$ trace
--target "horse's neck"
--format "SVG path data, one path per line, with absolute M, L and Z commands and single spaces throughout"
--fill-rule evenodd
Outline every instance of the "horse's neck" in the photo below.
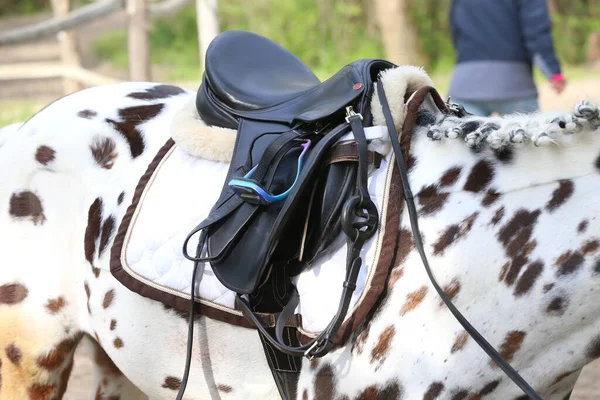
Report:
M 491 120 L 478 118 L 480 132 L 490 121 L 498 125 L 486 137 L 489 144 L 522 126 L 528 141 L 520 146 L 510 146 L 500 151 L 485 146 L 479 151 L 472 150 L 461 140 L 444 137 L 450 124 L 464 130 L 466 121 L 447 119 L 441 124 L 442 141 L 430 141 L 427 136 L 438 136 L 440 119 L 433 125 L 424 124 L 415 130 L 411 150 L 415 162 L 409 178 L 419 210 L 419 223 L 427 255 L 437 280 L 468 320 L 545 398 L 561 398 L 572 389 L 579 370 L 589 361 L 600 356 L 600 313 L 595 300 L 600 287 L 600 221 L 595 218 L 600 212 L 600 177 L 596 160 L 600 152 L 600 135 L 598 117 L 576 121 L 570 113 L 551 123 L 555 116 L 542 115 Z M 415 247 L 408 216 L 404 210 L 395 268 L 391 272 L 387 296 L 366 328 L 352 345 L 355 369 L 379 386 L 389 385 L 390 379 L 397 379 L 410 398 L 422 397 L 428 390 L 443 390 L 442 398 L 450 398 L 463 390 L 470 395 L 494 393 L 490 398 L 508 398 L 522 394 L 469 336 L 443 304 L 431 285 Z M 350 380 L 359 378 L 351 371 L 347 376 Z

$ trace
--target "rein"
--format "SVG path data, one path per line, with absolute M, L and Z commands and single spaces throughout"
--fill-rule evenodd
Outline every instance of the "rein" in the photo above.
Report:
M 543 400 L 537 393 L 504 359 L 493 347 L 467 320 L 454 305 L 450 299 L 439 285 L 432 272 L 425 252 L 418 224 L 418 215 L 413 196 L 409 183 L 408 174 L 400 147 L 391 113 L 387 102 L 381 78 L 377 81 L 378 95 L 383 111 L 397 164 L 401 175 L 401 181 L 403 189 L 403 193 L 408 210 L 415 245 L 419 253 L 428 276 L 437 292 L 454 316 L 470 335 L 488 355 L 523 392 L 532 399 L 537 400 Z

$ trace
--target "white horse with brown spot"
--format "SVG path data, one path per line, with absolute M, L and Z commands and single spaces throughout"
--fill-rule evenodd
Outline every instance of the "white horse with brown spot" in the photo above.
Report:
M 2 380 L 0 399 L 60 398 L 76 342 L 83 335 L 96 341 L 116 367 L 98 350 L 97 398 L 136 398 L 140 390 L 151 398 L 173 399 L 178 390 L 185 360 L 187 321 L 176 313 L 121 286 L 108 271 L 108 250 L 140 176 L 168 137 L 172 120 L 193 94 L 174 90 L 167 96 L 130 96 L 134 93 L 152 93 L 155 83 L 128 83 L 85 90 L 53 103 L 14 132 L 0 149 L 0 265 L 0 353 Z M 600 314 L 595 299 L 600 288 L 598 199 L 600 138 L 597 106 L 580 103 L 571 114 L 452 119 L 427 102 L 421 106 L 411 142 L 410 183 L 416 195 L 425 247 L 438 280 L 471 322 L 545 399 L 567 399 L 583 366 L 600 355 Z M 360 333 L 318 362 L 302 364 L 298 399 L 387 398 L 418 399 L 517 398 L 523 394 L 464 332 L 433 291 L 414 246 L 407 215 L 403 213 L 395 264 L 385 296 Z M 275 399 L 279 396 L 255 331 L 200 317 L 195 321 L 195 349 L 186 398 Z M 35 156 L 41 145 L 55 151 L 53 160 L 42 164 Z M 95 155 L 98 136 L 111 143 L 108 158 Z M 201 176 L 207 190 L 219 191 L 223 182 L 212 175 Z M 89 210 L 98 197 L 111 213 L 99 217 Z M 50 354 L 59 354 L 49 370 L 42 361 Z M 389 97 L 404 98 L 404 94 L 386 88 Z M 147 117 L 131 120 L 133 114 Z

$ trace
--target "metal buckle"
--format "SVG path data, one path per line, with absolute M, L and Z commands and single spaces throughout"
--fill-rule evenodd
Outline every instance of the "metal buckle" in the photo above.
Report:
M 346 109 L 346 115 L 345 119 L 347 123 L 350 123 L 350 118 L 353 117 L 357 116 L 361 119 L 359 120 L 363 120 L 362 114 L 354 112 L 353 107 L 351 106 L 347 106 Z
M 315 358 L 314 354 L 312 354 L 312 351 L 320 345 L 319 340 L 316 340 L 312 346 L 305 351 L 304 355 L 309 361 Z

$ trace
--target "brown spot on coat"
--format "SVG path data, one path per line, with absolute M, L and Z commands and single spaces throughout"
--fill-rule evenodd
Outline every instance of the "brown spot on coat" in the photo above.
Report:
M 433 246 L 433 254 L 437 256 L 439 255 L 443 255 L 446 249 L 456 242 L 458 240 L 466 235 L 472 228 L 476 219 L 480 212 L 475 212 L 465 219 L 458 224 L 450 225 L 440 236 L 437 241 Z
M 508 362 L 513 360 L 515 354 L 521 347 L 523 343 L 526 333 L 522 331 L 510 331 L 505 338 L 500 348 L 499 354 Z M 489 360 L 492 368 L 498 368 L 498 366 L 493 360 Z
M 12 217 L 21 218 L 31 217 L 32 222 L 36 225 L 38 224 L 43 224 L 46 220 L 41 200 L 36 194 L 30 191 L 22 191 L 24 192 L 15 193 L 10 197 L 9 213 Z
M 358 335 L 354 344 L 354 349 L 356 350 L 356 354 L 359 355 L 363 353 L 365 343 L 367 342 L 369 336 L 371 325 L 370 321 L 362 332 Z
M 101 369 L 103 374 L 115 377 L 120 377 L 122 374 L 118 367 L 114 363 L 105 351 L 98 345 L 96 344 L 94 354 L 94 362 L 97 367 Z
M 169 376 L 165 378 L 164 382 L 161 386 L 164 388 L 172 390 L 179 390 L 179 389 L 181 385 L 181 380 L 178 378 L 170 376 Z
M 405 228 L 401 228 L 399 235 L 398 247 L 396 252 L 395 259 L 395 266 L 401 266 L 404 262 L 408 256 L 415 248 L 415 242 L 413 237 L 412 232 Z
M 579 252 L 566 251 L 568 252 L 562 254 L 556 261 L 555 265 L 559 267 L 557 273 L 558 276 L 571 274 L 580 268 L 584 261 L 584 256 Z
M 151 104 L 153 105 L 135 106 L 119 110 L 119 115 L 120 121 L 115 121 L 111 119 L 106 119 L 106 122 L 112 125 L 125 139 L 129 145 L 132 158 L 136 158 L 144 152 L 145 146 L 143 136 L 138 127 L 142 124 L 155 117 L 161 112 L 164 107 L 164 104 Z
M 551 198 L 546 206 L 546 211 L 552 212 L 559 208 L 562 205 L 573 195 L 574 189 L 574 183 L 570 180 L 559 180 L 559 186 L 553 193 Z
M 359 393 L 355 400 L 375 400 L 380 399 L 379 392 L 376 385 L 371 385 L 363 390 L 361 393 Z
M 584 220 L 580 222 L 577 228 L 577 230 L 579 233 L 583 233 L 587 230 L 589 223 L 587 220 Z
M 478 395 L 482 397 L 491 394 L 498 386 L 500 382 L 500 380 L 494 380 L 485 385 L 479 392 Z
M 451 353 L 454 353 L 460 351 L 464 347 L 468 340 L 470 336 L 466 331 L 463 331 L 457 336 L 455 341 L 451 349 Z
M 72 338 L 68 338 L 61 341 L 56 347 L 51 350 L 46 354 L 38 357 L 37 362 L 38 365 L 43 368 L 50 371 L 54 370 L 60 367 L 69 357 L 75 349 L 82 335 L 77 336 Z
M 582 246 L 581 251 L 584 255 L 585 255 L 596 252 L 600 246 L 600 242 L 597 240 L 592 240 L 588 241 Z
M 536 223 L 541 211 L 537 210 L 530 212 L 520 208 L 514 215 L 498 232 L 498 238 L 505 248 L 506 254 L 512 258 L 523 253 L 523 249 L 530 240 Z
M 587 347 L 586 350 L 586 356 L 591 359 L 595 359 L 600 358 L 600 335 L 594 338 Z
M 549 304 L 548 305 L 546 311 L 550 314 L 558 315 L 559 316 L 563 315 L 568 304 L 567 300 L 563 297 L 558 296 L 558 297 L 553 298 Z
M 525 271 L 521 276 L 518 281 L 514 291 L 514 295 L 518 297 L 523 295 L 527 293 L 533 286 L 541 274 L 543 270 L 543 264 L 541 261 L 537 261 L 530 264 Z
M 435 185 L 429 185 L 422 188 L 417 195 L 418 201 L 421 206 L 419 210 L 419 215 L 426 216 L 433 215 L 437 212 L 441 210 L 449 197 L 449 193 L 445 192 L 438 191 L 438 187 Z
M 505 211 L 504 205 L 497 210 L 496 211 L 493 217 L 490 222 L 493 226 L 497 225 L 498 222 L 503 218 Z
M 502 267 L 499 276 L 499 280 L 500 282 L 505 280 L 507 276 L 511 263 L 510 262 L 506 262 Z
M 406 300 L 400 311 L 400 316 L 404 316 L 409 312 L 414 310 L 425 298 L 428 290 L 427 286 L 423 286 L 418 289 L 412 292 L 407 295 Z
M 89 147 L 93 157 L 96 162 L 101 168 L 109 170 L 114 166 L 114 162 L 118 155 L 116 148 L 116 144 L 114 140 L 108 137 L 102 136 L 96 136 L 92 141 Z
M 110 290 L 105 293 L 105 294 L 102 305 L 104 309 L 106 309 L 111 306 L 113 299 L 114 301 L 115 293 L 114 288 Z
M 233 391 L 232 387 L 227 385 L 221 384 L 218 385 L 218 390 L 223 392 L 225 393 L 229 393 Z
M 5 347 L 5 353 L 9 361 L 13 364 L 18 366 L 19 365 L 22 358 L 22 352 L 13 342 Z
M 416 157 L 415 157 L 411 154 L 409 154 L 406 160 L 406 166 L 407 170 L 409 173 L 413 171 L 412 170 L 416 165 L 418 161 Z
M 304 389 L 303 392 L 302 396 L 302 400 L 308 400 L 308 393 L 306 389 Z
M 123 340 L 121 338 L 117 337 L 118 338 L 114 339 L 113 343 L 115 347 L 116 348 L 118 349 L 123 347 L 124 345 Z
M 20 303 L 25 300 L 28 295 L 28 289 L 23 285 L 19 283 L 11 283 L 0 286 L 0 305 L 15 305 Z
M 423 400 L 434 400 L 438 398 L 441 393 L 444 389 L 444 384 L 441 382 L 433 382 L 429 387 L 424 395 Z
M 66 306 L 66 300 L 61 296 L 58 297 L 54 299 L 49 299 L 46 304 L 45 307 L 50 314 L 55 314 L 59 313 L 62 308 Z
M 97 117 L 97 112 L 92 110 L 87 109 L 85 110 L 79 111 L 77 115 L 82 118 L 89 119 L 93 119 L 96 115 Z
M 390 287 L 394 286 L 399 279 L 403 277 L 404 271 L 404 267 L 396 267 L 392 269 L 388 283 L 389 288 Z
M 571 375 L 574 373 L 579 371 L 581 369 L 574 369 L 576 370 L 571 370 L 557 376 L 554 381 L 553 384 L 556 384 L 560 382 L 570 375 Z
M 161 84 L 150 88 L 144 89 L 144 91 L 129 93 L 127 97 L 140 100 L 149 100 L 162 99 L 174 96 L 185 93 L 185 90 L 179 87 L 171 85 L 165 84 Z
M 67 389 L 68 383 L 73 368 L 74 362 L 72 358 L 65 369 L 62 371 L 60 375 L 58 388 L 57 395 L 56 399 L 62 399 Z
M 86 280 L 84 283 L 84 289 L 86 294 L 87 300 L 87 306 L 88 312 L 91 316 L 90 298 L 91 292 L 88 284 Z
M 103 254 L 106 249 L 111 237 L 114 232 L 115 228 L 115 218 L 111 214 L 104 222 L 102 227 L 102 231 L 100 239 L 99 250 L 98 255 L 99 259 Z
M 378 362 L 383 362 L 387 356 L 390 350 L 392 342 L 396 332 L 394 326 L 390 325 L 380 334 L 378 340 L 376 344 L 373 348 L 371 352 L 371 359 L 370 361 L 372 364 Z
M 114 319 L 112 319 L 110 323 L 110 330 L 113 331 L 115 330 L 117 325 L 117 321 Z
M 452 185 L 456 183 L 461 172 L 462 168 L 458 167 L 455 167 L 448 169 L 443 175 L 440 180 L 440 186 L 443 187 L 447 187 Z
M 56 386 L 47 384 L 35 383 L 27 389 L 27 392 L 30 400 L 50 400 L 56 390 Z
M 481 204 L 485 207 L 488 207 L 500 199 L 501 195 L 501 194 L 490 188 L 482 200 Z
M 453 390 L 451 399 L 454 400 L 462 400 L 466 398 L 469 394 L 469 391 L 464 389 L 458 389 L 454 391 Z
M 454 300 L 461 288 L 460 282 L 456 279 L 453 279 L 452 281 L 443 287 L 443 290 L 446 295 L 450 300 Z M 441 308 L 442 307 L 446 304 L 441 300 L 440 300 L 439 304 Z
M 86 260 L 92 264 L 96 247 L 96 242 L 101 234 L 102 212 L 102 202 L 101 198 L 96 198 L 88 210 L 88 222 L 84 236 L 84 247 Z
M 554 286 L 554 283 L 552 283 L 544 285 L 543 290 L 544 293 L 546 293 L 551 290 Z
M 470 173 L 464 186 L 464 190 L 474 192 L 480 192 L 484 190 L 491 182 L 494 176 L 494 171 L 491 164 L 487 161 L 481 160 L 473 167 Z
M 35 155 L 35 159 L 41 164 L 45 166 L 46 166 L 50 163 L 55 160 L 55 154 L 56 154 L 55 150 L 54 150 L 48 146 L 44 145 L 43 145 L 37 148 Z
M 316 375 L 314 382 L 315 400 L 328 400 L 333 399 L 336 393 L 336 388 L 337 382 L 336 378 L 335 373 L 331 364 L 326 363 L 319 371 Z

